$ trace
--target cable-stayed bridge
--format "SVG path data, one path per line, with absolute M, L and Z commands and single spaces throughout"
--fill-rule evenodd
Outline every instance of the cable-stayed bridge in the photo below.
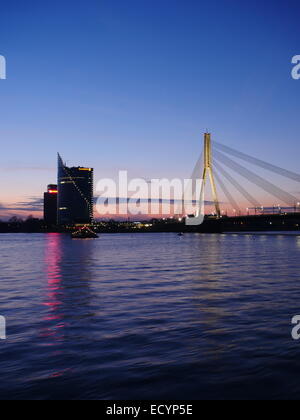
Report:
M 192 174 L 193 181 L 201 176 L 203 184 L 201 191 L 201 199 L 207 198 L 206 190 L 208 186 L 208 181 L 210 183 L 215 215 L 220 218 L 225 209 L 233 215 L 248 215 L 251 210 L 258 213 L 275 212 L 281 212 L 285 210 L 293 211 L 300 210 L 300 174 L 291 171 L 277 166 L 234 149 L 217 142 L 212 142 L 210 133 L 206 133 L 204 137 L 204 150 Z M 253 168 L 249 168 L 244 164 L 250 164 Z M 263 170 L 261 175 L 258 170 Z
M 205 212 L 208 218 L 222 221 L 223 226 L 227 224 L 229 228 L 235 226 L 238 231 L 238 226 L 244 230 L 254 224 L 263 229 L 277 229 L 281 230 L 288 229 L 298 230 L 300 225 L 300 174 L 294 172 L 275 165 L 222 144 L 211 140 L 211 134 L 207 133 L 204 136 L 204 148 L 201 156 L 192 174 L 192 179 L 196 181 L 200 176 L 203 181 L 200 196 L 200 202 L 207 202 L 211 205 L 206 206 Z

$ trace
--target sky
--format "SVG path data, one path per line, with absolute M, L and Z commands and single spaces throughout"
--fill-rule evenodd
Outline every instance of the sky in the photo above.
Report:
M 204 131 L 209 130 L 217 141 L 296 172 L 300 172 L 299 112 L 300 82 L 291 78 L 292 57 L 300 52 L 299 2 L 292 0 L 281 1 L 231 0 L 116 0 L 56 1 L 12 0 L 0 4 L 0 52 L 7 60 L 7 80 L 0 80 L 0 140 L 1 144 L 0 191 L 0 219 L 14 215 L 40 214 L 42 196 L 48 184 L 56 182 L 56 155 L 58 151 L 69 165 L 84 165 L 95 168 L 95 184 L 100 178 L 116 177 L 119 170 L 128 170 L 130 177 L 157 178 L 189 177 L 201 151 Z

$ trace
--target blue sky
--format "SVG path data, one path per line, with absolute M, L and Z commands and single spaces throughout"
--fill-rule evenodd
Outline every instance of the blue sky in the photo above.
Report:
M 0 131 L 1 147 L 0 207 L 20 208 L 19 204 L 40 197 L 48 183 L 56 182 L 56 152 L 59 151 L 68 163 L 86 165 L 95 167 L 95 178 L 115 176 L 118 170 L 127 169 L 132 177 L 188 177 L 201 150 L 203 132 L 208 128 L 216 140 L 278 165 L 300 172 L 299 112 L 300 82 L 291 78 L 291 58 L 300 52 L 299 1 L 225 1 L 163 0 L 47 1 L 11 1 L 0 5 L 0 54 L 7 58 L 7 81 L 0 80 Z M 8 211 L 0 210 L 0 215 L 6 215 Z

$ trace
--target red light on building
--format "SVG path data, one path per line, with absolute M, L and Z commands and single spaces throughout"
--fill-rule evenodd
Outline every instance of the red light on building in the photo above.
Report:
M 52 185 L 48 185 L 48 193 L 51 194 L 58 194 L 58 190 L 57 185 L 51 184 Z
M 52 184 L 48 185 L 47 191 L 44 195 L 44 220 L 47 225 L 56 225 L 57 221 L 57 208 L 58 190 L 58 186 L 55 184 Z

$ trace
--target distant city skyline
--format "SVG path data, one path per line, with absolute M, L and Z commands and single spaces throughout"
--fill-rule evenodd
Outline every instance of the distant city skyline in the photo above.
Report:
M 300 82 L 291 78 L 292 57 L 300 54 L 299 2 L 293 0 L 269 2 L 224 0 L 205 2 L 193 0 L 153 1 L 124 0 L 77 2 L 45 1 L 39 4 L 31 0 L 26 3 L 19 1 L 3 5 L 0 20 L 0 55 L 6 58 L 6 80 L 0 80 L 0 101 L 1 111 L 0 138 L 2 143 L 0 220 L 16 215 L 23 217 L 30 215 L 42 217 L 44 192 L 47 185 L 56 182 L 56 154 L 59 150 L 71 166 L 81 164 L 95 168 L 95 184 L 102 177 L 116 178 L 119 170 L 128 170 L 131 177 L 160 178 L 189 177 L 202 148 L 203 134 L 207 129 L 215 140 L 299 173 L 300 144 L 298 134 Z

